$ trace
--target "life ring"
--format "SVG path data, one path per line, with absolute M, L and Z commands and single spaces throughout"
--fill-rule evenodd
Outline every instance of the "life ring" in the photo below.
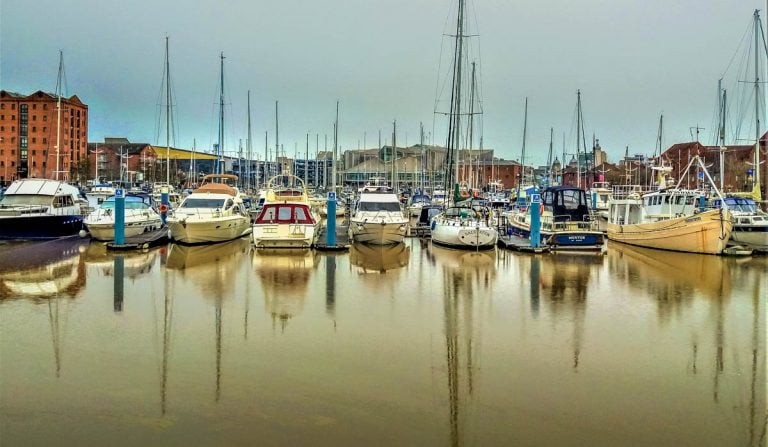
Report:
M 169 208 L 167 204 L 163 203 L 159 205 L 159 210 L 161 214 L 166 214 Z

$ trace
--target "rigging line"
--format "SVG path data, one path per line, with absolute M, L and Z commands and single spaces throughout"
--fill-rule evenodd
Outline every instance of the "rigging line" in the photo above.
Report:
M 750 18 L 748 26 L 746 27 L 745 31 L 730 60 L 728 64 L 720 77 L 725 77 L 725 75 L 728 71 L 737 55 L 740 53 L 740 49 L 744 42 L 748 37 L 751 33 L 753 25 L 753 20 Z

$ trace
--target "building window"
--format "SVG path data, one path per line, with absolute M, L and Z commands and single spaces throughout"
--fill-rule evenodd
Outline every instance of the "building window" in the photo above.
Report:
M 46 121 L 47 121 L 47 115 L 43 115 L 43 119 L 41 120 Z
M 15 110 L 16 109 L 16 105 L 17 104 L 13 103 L 12 102 L 11 107 L 12 105 L 11 110 Z
M 33 110 L 37 109 L 36 108 L 36 104 L 33 104 L 32 107 Z
M 37 117 L 37 115 L 33 115 L 32 118 L 33 121 L 36 121 Z
M 32 150 L 32 155 L 35 156 L 36 154 L 36 150 Z
M 43 127 L 42 130 L 43 133 L 47 132 L 47 127 Z
M 32 128 L 32 132 L 35 133 L 36 132 L 36 128 L 34 125 Z
M 36 142 L 36 138 L 34 137 L 32 137 L 32 143 L 35 144 Z
M 0 120 L 5 120 L 5 115 L 0 115 Z
M 48 108 L 48 104 L 43 104 L 43 110 L 47 110 Z
M 47 138 L 44 137 L 42 140 L 43 144 L 47 144 Z

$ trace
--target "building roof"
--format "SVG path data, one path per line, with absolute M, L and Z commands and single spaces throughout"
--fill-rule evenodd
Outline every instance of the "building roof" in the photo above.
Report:
M 28 95 L 8 91 L 4 90 L 0 90 L 0 98 L 6 98 L 8 97 L 19 100 L 33 100 L 43 98 L 53 100 L 57 99 L 56 94 L 40 90 Z M 81 101 L 77 95 L 73 95 L 68 98 L 62 96 L 63 102 L 79 105 L 87 108 L 87 106 Z
M 167 158 L 174 160 L 189 160 L 193 158 L 196 160 L 213 160 L 218 159 L 216 155 L 200 152 L 195 152 L 183 149 L 175 148 L 166 149 L 166 147 L 156 146 L 151 146 L 158 158 L 166 159 Z

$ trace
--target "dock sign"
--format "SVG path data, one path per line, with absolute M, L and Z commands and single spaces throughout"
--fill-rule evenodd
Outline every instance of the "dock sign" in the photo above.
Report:
M 532 194 L 531 197 L 531 202 L 534 203 L 541 203 L 541 199 L 540 194 Z
M 328 200 L 332 200 L 335 201 L 336 199 L 336 193 L 332 191 L 330 192 L 328 192 Z
M 118 188 L 116 189 L 115 190 L 115 198 L 124 198 L 125 196 L 124 189 L 122 188 Z

